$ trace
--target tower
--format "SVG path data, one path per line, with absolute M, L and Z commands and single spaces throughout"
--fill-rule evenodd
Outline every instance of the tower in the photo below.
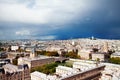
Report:
M 34 58 L 35 56 L 35 48 L 33 47 L 30 54 L 30 58 Z
M 103 48 L 103 52 L 108 52 L 108 42 L 104 42 Z
M 91 39 L 94 40 L 94 36 L 92 36 Z
M 73 39 L 71 43 L 72 47 L 76 46 L 75 45 L 75 41 Z

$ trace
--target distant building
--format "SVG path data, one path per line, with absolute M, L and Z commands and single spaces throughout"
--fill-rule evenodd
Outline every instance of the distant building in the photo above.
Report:
M 78 55 L 79 55 L 81 59 L 90 59 L 91 57 L 91 50 L 87 50 L 83 49 L 78 51 Z
M 20 65 L 16 66 L 11 64 L 7 64 L 5 65 L 1 68 L 0 69 L 0 80 L 31 80 L 30 73 L 30 71 L 28 65 L 24 64 L 25 65 Z
M 25 50 L 27 52 L 31 52 L 32 50 L 32 48 L 30 47 L 26 47 Z
M 0 67 L 1 67 L 7 64 L 11 63 L 10 59 L 0 59 Z
M 108 60 L 108 56 L 107 53 L 102 53 L 98 52 L 96 53 L 92 53 L 92 60 L 95 60 L 99 59 L 101 61 L 107 61 Z
M 11 46 L 11 50 L 15 51 L 19 49 L 19 46 Z
M 114 57 L 119 57 L 120 59 L 120 52 L 116 52 L 112 54 L 111 53 L 111 58 L 113 57 L 116 58 Z
M 107 54 L 108 50 L 108 42 L 104 42 L 103 48 L 103 52 L 106 52 Z
M 5 52 L 0 52 L 0 59 L 7 58 L 7 53 Z
M 35 52 L 35 48 L 32 48 L 32 50 L 30 54 L 30 58 L 34 58 L 36 56 Z
M 25 52 L 9 52 L 7 53 L 8 57 L 9 58 L 13 59 L 17 57 L 24 57 L 22 56 L 26 57 L 24 56 L 30 56 L 30 54 Z

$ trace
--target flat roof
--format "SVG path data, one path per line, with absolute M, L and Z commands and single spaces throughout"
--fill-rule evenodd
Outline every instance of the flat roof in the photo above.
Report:
M 53 58 L 51 57 L 44 56 L 40 57 L 36 57 L 32 58 L 28 57 L 21 58 L 24 60 L 29 61 L 31 61 L 43 59 Z
M 18 66 L 11 64 L 7 64 L 2 67 L 6 70 L 5 71 L 12 73 L 13 72 L 17 72 L 22 70 L 17 68 L 19 67 Z
M 59 66 L 57 67 L 56 68 L 56 69 L 60 69 L 63 70 L 74 73 L 75 70 L 72 68 L 64 66 Z
M 30 74 L 39 78 L 46 78 L 48 76 L 46 74 L 36 71 L 34 72 L 33 72 Z

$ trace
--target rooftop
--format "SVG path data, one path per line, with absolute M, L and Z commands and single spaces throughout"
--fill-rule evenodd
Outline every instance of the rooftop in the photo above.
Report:
M 116 52 L 111 55 L 120 56 L 120 52 Z
M 59 66 L 55 68 L 63 69 L 69 71 L 73 71 L 73 69 L 69 67 L 62 66 Z
M 41 80 L 59 80 L 56 75 L 47 75 L 43 73 L 36 71 L 32 73 L 31 74 L 31 80 L 36 80 L 36 79 L 37 78 Z M 34 76 L 37 77 L 35 78 L 34 79 Z
M 94 66 L 96 64 L 91 63 L 79 62 L 74 62 L 73 64 L 81 65 L 90 66 Z
M 6 70 L 4 71 L 11 73 L 20 71 L 22 70 L 18 69 L 18 66 L 10 64 L 7 64 L 2 67 Z
M 42 59 L 53 58 L 51 57 L 44 56 L 41 56 L 32 58 L 26 57 L 22 58 L 23 60 L 30 61 L 38 60 Z
M 31 75 L 36 76 L 36 77 L 45 79 L 47 76 L 46 74 L 36 71 L 32 73 L 31 74 Z

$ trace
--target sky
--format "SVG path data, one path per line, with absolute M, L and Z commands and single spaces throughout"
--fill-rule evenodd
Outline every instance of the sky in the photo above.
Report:
M 120 0 L 0 0 L 0 40 L 15 39 L 33 39 L 50 40 L 54 40 L 59 39 L 61 40 L 75 38 L 85 38 L 93 36 L 98 38 L 111 39 L 120 39 Z

